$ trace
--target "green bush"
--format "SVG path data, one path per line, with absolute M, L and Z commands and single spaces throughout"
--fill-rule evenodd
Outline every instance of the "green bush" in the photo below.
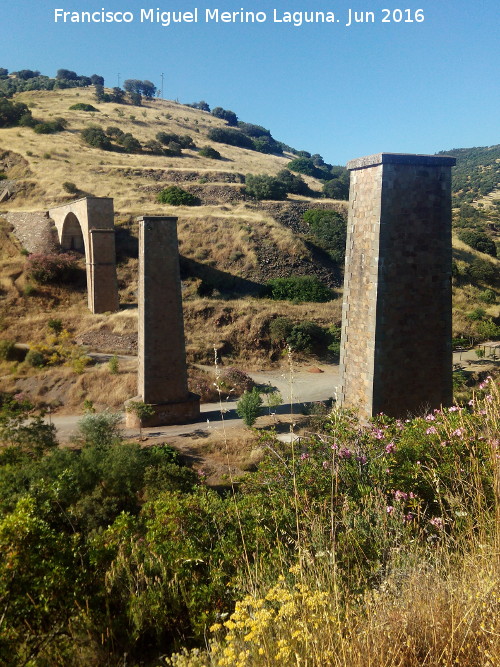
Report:
M 478 297 L 481 301 L 487 304 L 492 304 L 496 303 L 496 294 L 493 290 L 489 289 L 488 289 L 481 292 Z
M 318 246 L 327 252 L 334 261 L 341 265 L 344 263 L 347 231 L 347 224 L 345 218 L 339 213 L 332 210 L 314 209 L 310 209 L 303 214 L 303 220 L 308 223 L 312 232 L 314 239 Z
M 258 389 L 255 387 L 250 391 L 246 391 L 238 401 L 236 409 L 237 413 L 243 420 L 246 426 L 251 427 L 262 412 L 262 400 Z
M 234 112 L 230 110 L 226 110 L 221 107 L 216 107 L 212 110 L 211 114 L 215 117 L 225 120 L 230 126 L 235 126 L 238 124 L 238 120 L 237 116 Z
M 221 155 L 217 150 L 210 146 L 204 146 L 199 152 L 200 156 L 209 158 L 214 159 L 221 159 Z
M 270 322 L 269 327 L 270 338 L 271 342 L 279 344 L 284 344 L 291 332 L 293 327 L 293 323 L 289 318 L 285 317 L 277 317 Z
M 79 192 L 79 190 L 75 183 L 69 182 L 63 182 L 62 186 L 65 191 L 66 192 L 70 194 L 75 194 Z
M 275 300 L 284 300 L 312 302 L 326 302 L 332 300 L 334 296 L 333 292 L 317 278 L 312 276 L 292 276 L 288 278 L 277 278 L 269 280 L 265 285 L 265 295 Z
M 30 366 L 39 368 L 40 367 L 44 367 L 46 364 L 46 359 L 45 355 L 41 352 L 37 350 L 29 350 L 27 354 L 25 359 L 26 363 Z
M 464 268 L 464 276 L 470 279 L 474 282 L 480 282 L 495 285 L 499 282 L 499 275 L 498 268 L 489 261 L 480 258 L 476 258 Z
M 84 141 L 91 146 L 98 148 L 102 150 L 112 150 L 112 146 L 111 142 L 109 138 L 106 134 L 103 129 L 97 126 L 91 126 L 82 130 L 81 135 Z
M 93 105 L 84 103 L 77 103 L 69 107 L 70 110 L 76 110 L 90 112 L 97 112 L 100 110 L 96 108 Z
M 32 121 L 31 111 L 28 108 L 24 103 L 16 102 L 12 102 L 5 97 L 0 97 L 0 128 L 16 126 L 20 124 L 21 119 L 24 118 L 24 124 L 29 125 Z
M 14 353 L 15 347 L 14 342 L 7 340 L 0 340 L 0 360 L 7 361 L 11 361 L 15 359 L 15 351 Z
M 60 132 L 64 130 L 67 124 L 65 120 L 66 119 L 58 118 L 53 121 L 49 122 L 36 122 L 33 126 L 33 130 L 38 134 L 51 134 Z
M 201 204 L 201 200 L 197 197 L 177 186 L 171 186 L 161 191 L 157 196 L 158 203 L 168 204 L 176 206 L 197 206 Z
M 493 257 L 497 257 L 497 252 L 495 242 L 485 234 L 482 232 L 474 230 L 463 230 L 458 233 L 459 239 L 471 247 L 479 251 L 492 256 Z
M 285 184 L 276 178 L 264 174 L 258 175 L 247 174 L 245 181 L 245 190 L 247 194 L 260 200 L 284 200 L 287 196 L 287 192 Z
M 212 141 L 254 150 L 254 144 L 252 139 L 236 129 L 228 128 L 211 128 L 208 132 L 208 139 Z
M 277 172 L 276 179 L 284 185 L 287 193 L 301 195 L 311 195 L 312 193 L 308 185 L 301 177 L 291 173 L 288 169 L 284 169 Z
M 306 352 L 311 353 L 323 346 L 325 339 L 325 332 L 320 326 L 313 322 L 306 321 L 295 325 L 288 336 L 286 341 L 292 350 L 300 352 Z
M 4 180 L 7 179 L 7 175 L 3 172 L 0 172 L 0 180 Z

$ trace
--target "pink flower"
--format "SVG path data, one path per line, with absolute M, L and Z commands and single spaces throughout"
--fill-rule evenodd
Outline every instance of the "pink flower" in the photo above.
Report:
M 302 455 L 301 453 L 300 460 L 304 461 L 308 459 L 309 459 L 309 454 L 307 453 L 303 453 Z
M 458 406 L 454 405 L 448 409 L 448 412 L 455 412 L 460 410 L 460 408 Z
M 386 509 L 387 514 L 392 514 L 394 510 L 394 507 L 392 506 L 387 506 Z
M 330 466 L 330 465 L 329 461 L 325 460 L 322 462 L 322 466 L 324 469 L 328 469 Z
M 386 445 L 385 448 L 386 453 L 390 454 L 390 453 L 394 452 L 395 448 L 395 443 L 392 441 Z
M 464 431 L 465 433 L 464 429 L 460 428 L 458 428 L 452 432 L 452 436 L 453 435 L 457 437 L 463 437 Z
M 349 449 L 345 448 L 344 447 L 341 451 L 340 449 L 339 456 L 342 458 L 348 459 L 352 457 L 352 453 Z
M 408 498 L 408 494 L 399 490 L 395 490 L 393 494 L 396 500 L 398 501 L 402 500 L 406 500 Z
M 367 457 L 364 455 L 359 455 L 355 458 L 357 458 L 357 461 L 363 465 L 365 465 L 367 462 Z
M 426 421 L 433 421 L 437 418 L 432 414 L 428 414 L 425 418 Z
M 442 530 L 444 527 L 444 523 L 442 518 L 440 517 L 434 517 L 428 522 L 432 525 L 439 530 Z
M 437 430 L 433 425 L 426 430 L 426 434 L 429 435 L 438 433 L 437 432 Z

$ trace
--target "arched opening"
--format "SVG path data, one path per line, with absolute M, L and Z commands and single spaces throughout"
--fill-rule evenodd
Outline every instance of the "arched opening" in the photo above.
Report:
M 61 247 L 65 250 L 69 250 L 80 253 L 85 254 L 85 245 L 81 227 L 77 217 L 71 211 L 66 217 L 62 227 L 61 242 Z

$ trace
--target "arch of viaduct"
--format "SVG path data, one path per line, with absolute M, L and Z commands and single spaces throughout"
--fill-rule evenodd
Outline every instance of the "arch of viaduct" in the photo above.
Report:
M 114 312 L 119 309 L 117 281 L 113 198 L 83 197 L 68 204 L 55 207 L 49 210 L 49 214 L 55 224 L 62 249 L 85 253 L 88 296 L 88 306 L 92 313 Z

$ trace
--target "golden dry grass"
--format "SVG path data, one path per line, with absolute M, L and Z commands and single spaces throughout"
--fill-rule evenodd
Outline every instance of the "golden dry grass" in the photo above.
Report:
M 134 173 L 132 182 L 125 172 L 129 169 L 171 169 L 203 172 L 218 171 L 274 174 L 285 167 L 291 156 L 266 155 L 258 152 L 211 142 L 206 138 L 209 128 L 226 126 L 225 122 L 206 113 L 166 100 L 145 100 L 142 107 L 95 102 L 92 89 L 25 92 L 15 98 L 29 105 L 38 120 L 48 121 L 61 116 L 68 121 L 67 131 L 52 135 L 38 135 L 29 128 L 12 128 L 2 130 L 2 148 L 18 153 L 25 158 L 32 173 L 31 179 L 38 183 L 40 192 L 36 199 L 18 197 L 3 208 L 21 210 L 31 210 L 35 208 L 47 208 L 68 199 L 61 186 L 66 181 L 74 182 L 80 190 L 99 196 L 113 196 L 116 210 L 138 210 L 143 213 L 145 204 L 151 213 L 164 212 L 165 208 L 157 204 L 151 194 L 140 192 L 140 186 L 150 185 L 155 182 Z M 79 136 L 80 131 L 93 123 L 105 128 L 112 125 L 131 133 L 142 142 L 154 139 L 158 131 L 192 135 L 197 146 L 212 145 L 222 154 L 223 160 L 213 160 L 199 156 L 196 150 L 185 150 L 182 157 L 176 158 L 150 155 L 107 152 L 86 145 Z M 70 106 L 79 102 L 88 103 L 99 109 L 98 113 L 69 110 Z M 320 184 L 308 178 L 317 190 Z

